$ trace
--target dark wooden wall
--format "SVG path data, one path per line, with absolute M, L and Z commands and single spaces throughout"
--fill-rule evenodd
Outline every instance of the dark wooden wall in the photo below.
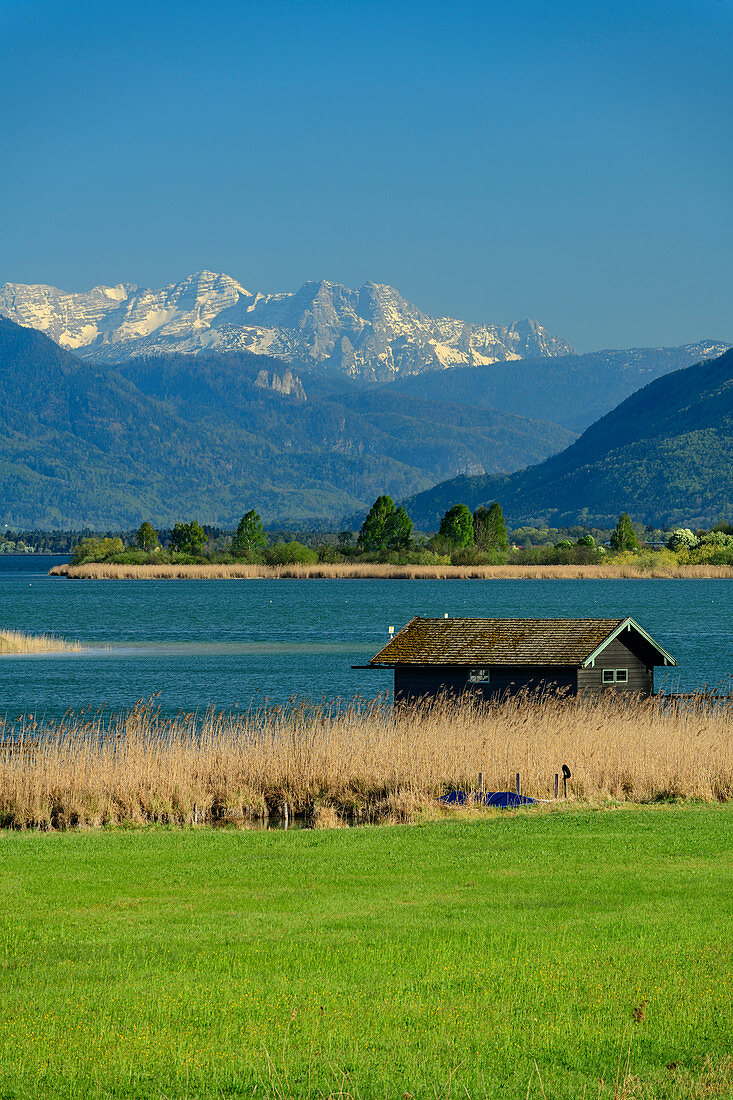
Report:
M 421 697 L 434 697 L 442 693 L 458 696 L 469 693 L 489 699 L 518 693 L 524 689 L 531 692 L 545 690 L 556 691 L 561 690 L 574 695 L 576 691 L 576 669 L 557 667 L 515 668 L 504 666 L 490 668 L 490 684 L 471 683 L 468 679 L 469 667 L 446 666 L 414 667 L 395 668 L 395 702 L 408 701 Z
M 636 655 L 617 637 L 603 651 L 595 661 L 594 667 L 578 670 L 578 692 L 609 690 L 639 692 L 645 694 L 653 694 L 653 668 L 648 668 L 642 659 Z M 610 684 L 602 684 L 602 672 L 603 668 L 627 668 L 629 676 L 628 683 Z
M 443 694 L 458 696 L 469 693 L 489 699 L 516 694 L 521 691 L 561 691 L 571 694 L 590 691 L 615 691 L 653 694 L 653 667 L 648 667 L 643 658 L 635 654 L 619 639 L 614 639 L 595 661 L 594 667 L 585 669 L 565 668 L 556 666 L 524 668 L 501 666 L 490 667 L 490 684 L 476 684 L 468 681 L 469 668 L 457 666 L 407 666 L 395 669 L 395 702 L 406 701 Z M 628 681 L 624 683 L 603 684 L 601 670 L 609 668 L 628 668 Z

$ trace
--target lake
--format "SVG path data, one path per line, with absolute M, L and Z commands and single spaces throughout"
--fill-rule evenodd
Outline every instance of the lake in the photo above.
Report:
M 90 647 L 82 653 L 0 657 L 0 714 L 12 719 L 24 712 L 56 717 L 70 709 L 103 704 L 117 711 L 157 692 L 163 712 L 243 708 L 255 701 L 285 702 L 293 695 L 317 699 L 350 698 L 359 692 L 370 698 L 391 688 L 389 672 L 352 670 L 351 664 L 364 664 L 388 639 L 388 626 L 400 627 L 413 616 L 616 617 L 631 615 L 681 662 L 679 669 L 656 671 L 656 688 L 692 690 L 705 683 L 721 685 L 733 674 L 733 581 L 712 579 L 604 580 L 424 580 L 72 581 L 47 576 L 48 569 L 66 558 L 31 556 L 0 556 L 1 626 L 31 633 L 57 633 Z

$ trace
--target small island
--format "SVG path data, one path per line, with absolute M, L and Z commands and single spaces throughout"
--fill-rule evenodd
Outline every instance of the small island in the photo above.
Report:
M 333 579 L 358 578 L 385 579 L 561 579 L 733 577 L 733 525 L 720 523 L 708 530 L 662 529 L 635 523 L 623 512 L 613 529 L 582 527 L 559 529 L 526 527 L 508 531 L 500 503 L 495 501 L 471 511 L 466 504 L 454 504 L 444 513 L 438 532 L 431 535 L 416 534 L 407 511 L 384 493 L 375 500 L 358 533 L 346 530 L 334 535 L 314 532 L 299 538 L 290 533 L 267 534 L 259 515 L 253 508 L 243 515 L 234 533 L 210 527 L 193 520 L 176 523 L 169 532 L 159 532 L 147 520 L 130 536 L 83 537 L 73 548 L 70 563 L 52 567 L 51 575 L 77 579 Z

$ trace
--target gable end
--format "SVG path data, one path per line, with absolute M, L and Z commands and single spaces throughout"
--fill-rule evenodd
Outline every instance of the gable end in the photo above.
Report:
M 585 669 L 594 668 L 597 661 L 608 647 L 617 640 L 621 641 L 627 649 L 636 654 L 647 666 L 652 667 L 656 665 L 667 666 L 676 666 L 678 662 L 630 617 L 627 617 L 608 635 L 586 659 L 581 667 Z

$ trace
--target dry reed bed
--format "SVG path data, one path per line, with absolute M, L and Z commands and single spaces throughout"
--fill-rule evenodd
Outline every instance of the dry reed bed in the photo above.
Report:
M 576 565 L 498 565 L 494 566 L 424 565 L 398 565 L 371 563 L 266 566 L 245 564 L 177 565 L 123 565 L 108 563 L 91 563 L 80 566 L 62 565 L 53 567 L 49 574 L 75 579 L 357 579 L 592 579 L 657 578 L 733 578 L 733 567 L 708 565 L 641 568 L 632 564 Z
M 0 655 L 13 654 L 25 654 L 58 651 L 68 651 L 79 652 L 82 648 L 78 643 L 53 635 L 32 635 L 17 631 L 2 629 L 0 633 Z
M 702 695 L 675 703 L 659 699 L 624 699 L 611 694 L 575 699 L 514 698 L 495 705 L 440 702 L 393 712 L 381 699 L 370 703 L 357 700 L 345 711 L 301 704 L 243 715 L 209 712 L 202 720 L 193 714 L 163 719 L 152 700 L 102 726 L 101 718 L 69 715 L 55 725 L 26 720 L 4 730 L 6 749 L 0 749 L 0 826 L 54 828 L 119 824 L 237 822 L 264 820 L 287 804 L 291 815 L 304 815 L 316 824 L 414 819 L 449 788 L 475 789 L 478 772 L 484 772 L 488 789 L 512 789 L 518 771 L 524 792 L 546 800 L 553 796 L 554 776 L 565 762 L 571 768 L 570 799 L 589 803 L 613 799 L 644 802 L 673 798 L 727 801 L 733 797 L 733 707 Z

